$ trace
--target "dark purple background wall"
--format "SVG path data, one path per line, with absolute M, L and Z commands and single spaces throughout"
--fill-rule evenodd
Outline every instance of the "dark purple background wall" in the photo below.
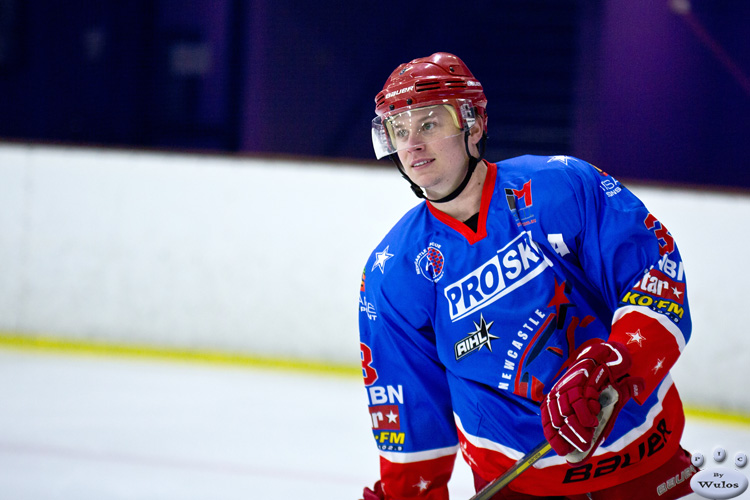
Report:
M 597 23 L 590 22 L 581 56 L 583 60 L 574 145 L 576 153 L 617 172 L 622 177 L 653 179 L 663 181 L 750 187 L 750 162 L 747 157 L 750 135 L 750 1 L 693 1 L 689 17 L 676 14 L 667 1 L 642 0 L 612 1 L 604 2 L 593 16 Z
M 603 0 L 489 0 L 459 3 L 436 0 L 427 6 L 400 2 L 303 2 L 296 0 L 161 0 L 103 1 L 0 0 L 0 138 L 99 145 L 360 159 L 372 159 L 369 127 L 373 114 L 373 99 L 391 70 L 399 63 L 437 51 L 451 51 L 461 56 L 484 85 L 489 98 L 490 130 L 487 157 L 493 161 L 521 153 L 577 155 L 622 178 L 750 188 L 750 170 L 744 149 L 750 138 L 750 86 L 745 79 L 750 71 L 750 44 L 746 30 L 750 16 L 750 1 L 693 0 L 691 18 L 675 13 L 668 0 Z

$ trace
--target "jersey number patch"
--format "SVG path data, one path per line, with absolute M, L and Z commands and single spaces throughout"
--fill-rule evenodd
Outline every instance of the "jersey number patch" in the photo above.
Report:
M 649 213 L 647 217 L 644 221 L 646 228 L 650 230 L 653 230 L 655 235 L 659 241 L 659 253 L 663 256 L 668 253 L 671 253 L 674 249 L 674 242 L 673 238 L 669 233 L 666 227 L 656 219 L 656 217 Z
M 377 371 L 371 366 L 372 360 L 372 352 L 370 348 L 365 343 L 360 343 L 361 354 L 362 370 L 365 385 L 368 386 L 372 385 L 377 379 L 378 377 Z

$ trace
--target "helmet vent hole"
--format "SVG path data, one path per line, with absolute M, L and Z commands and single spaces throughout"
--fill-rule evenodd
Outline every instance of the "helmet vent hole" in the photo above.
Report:
M 416 92 L 420 92 L 434 90 L 438 90 L 442 87 L 440 82 L 427 81 L 429 82 L 419 82 L 415 84 L 415 88 Z
M 453 81 L 446 81 L 444 85 L 448 88 L 466 88 L 467 86 L 465 81 L 460 80 L 457 80 Z

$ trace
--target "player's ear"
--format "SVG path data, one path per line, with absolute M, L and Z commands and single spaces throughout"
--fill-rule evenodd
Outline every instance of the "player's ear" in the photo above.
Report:
M 482 120 L 476 120 L 474 124 L 470 129 L 469 134 L 469 141 L 471 144 L 476 146 L 482 138 L 484 133 Z

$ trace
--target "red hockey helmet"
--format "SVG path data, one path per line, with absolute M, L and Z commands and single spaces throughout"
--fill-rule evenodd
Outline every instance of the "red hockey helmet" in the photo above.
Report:
M 387 80 L 382 91 L 375 97 L 377 117 L 372 122 L 372 134 L 373 144 L 377 159 L 398 152 L 397 133 L 391 126 L 394 117 L 407 115 L 413 110 L 442 106 L 449 110 L 457 129 L 456 133 L 467 131 L 473 126 L 477 117 L 483 122 L 485 134 L 487 129 L 486 99 L 482 87 L 461 59 L 449 53 L 440 52 L 427 57 L 415 59 L 396 68 Z M 424 113 L 418 119 L 423 119 Z

